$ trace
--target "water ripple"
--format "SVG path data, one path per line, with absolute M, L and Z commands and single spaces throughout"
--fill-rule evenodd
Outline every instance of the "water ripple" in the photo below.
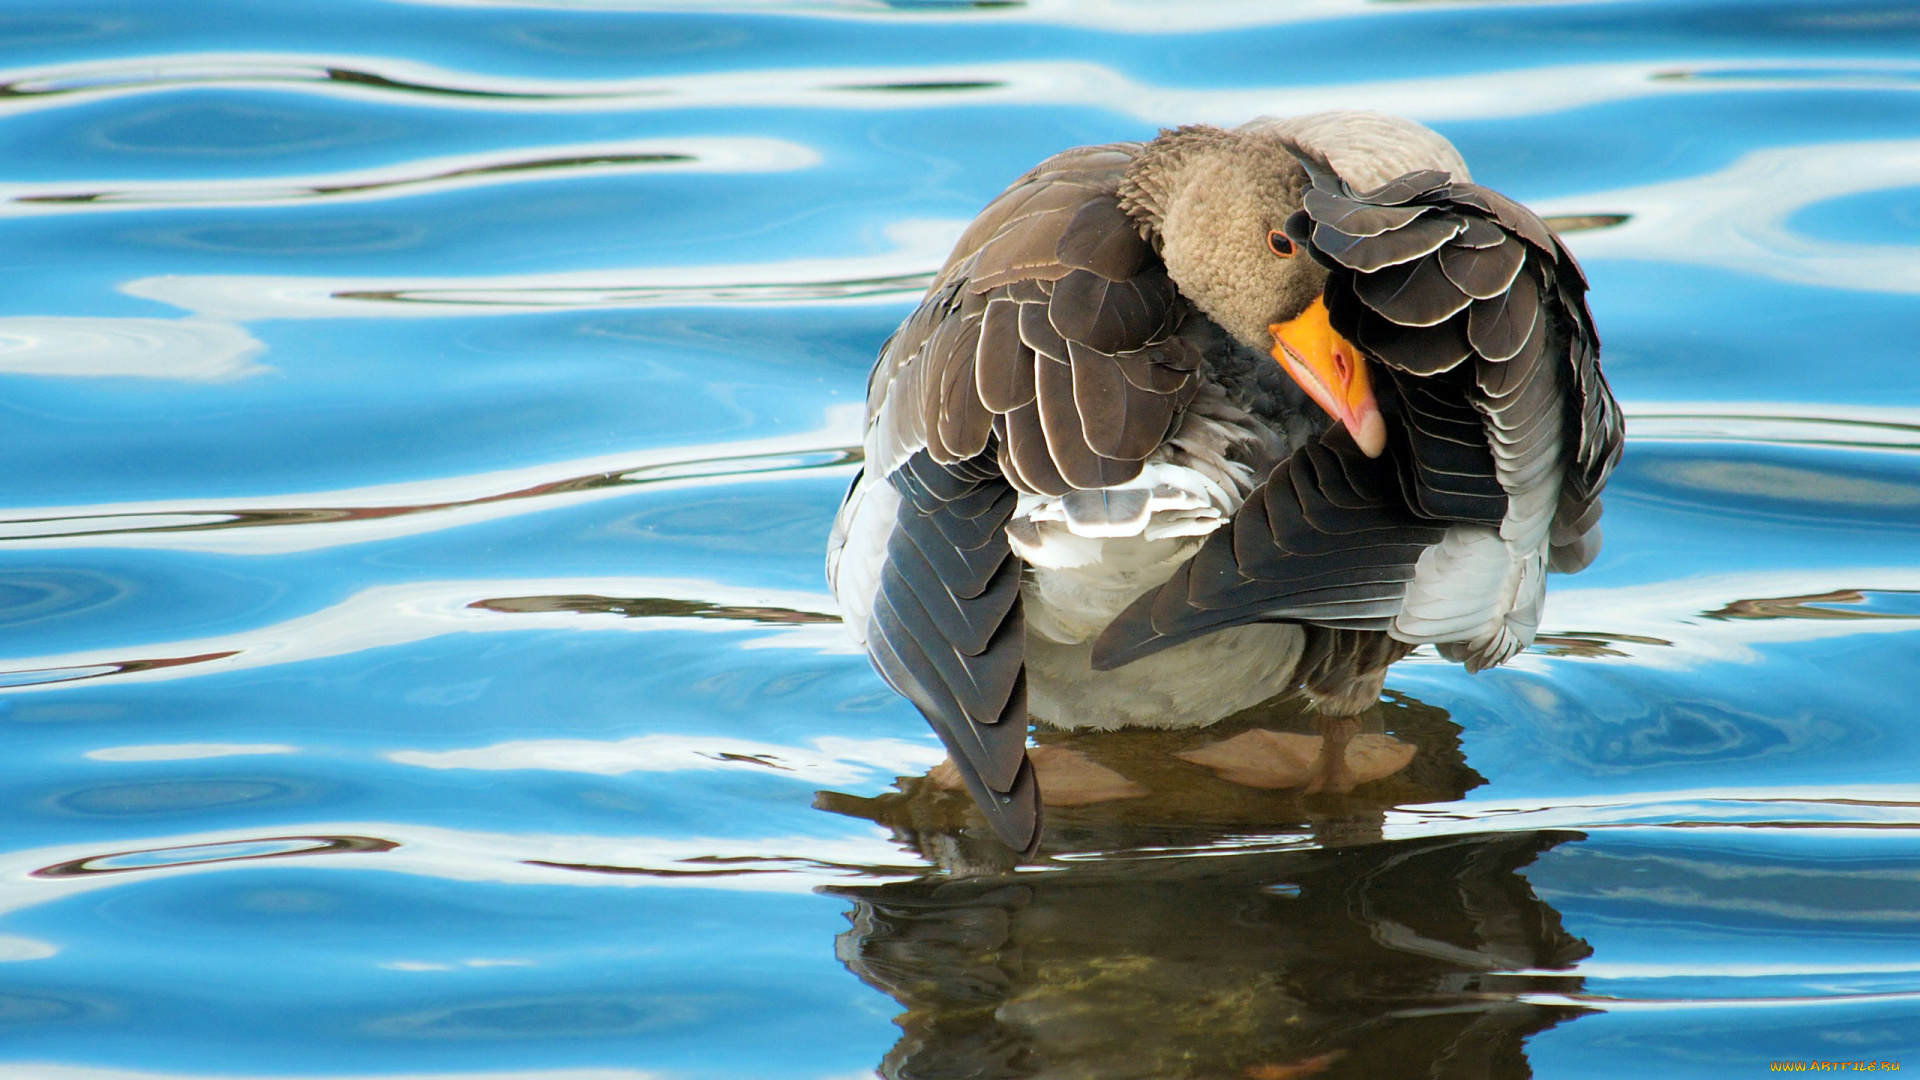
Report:
M 1265 0 L 1220 0 L 1204 5 L 1168 5 L 1159 0 L 905 0 L 750 0 L 728 4 L 728 11 L 807 16 L 844 21 L 938 23 L 1016 22 L 1085 26 L 1113 33 L 1178 34 L 1291 24 L 1390 13 L 1376 0 L 1293 0 L 1280 8 Z M 666 12 L 684 10 L 687 4 L 673 0 L 512 0 L 512 7 L 577 11 Z M 505 6 L 503 0 L 399 0 L 419 6 L 483 9 Z M 1487 0 L 1421 0 L 1421 7 L 1445 9 L 1478 6 Z M 1508 7 L 1542 6 L 1559 0 L 1505 0 Z
M 1920 620 L 1920 572 L 1902 544 L 1920 520 L 1920 409 L 1898 407 L 1899 301 L 1920 289 L 1911 225 L 1920 149 L 1898 117 L 1920 82 L 1906 13 L 1683 0 L 1645 5 L 1348 0 L 1030 0 L 748 0 L 725 11 L 667 0 L 422 0 L 367 7 L 365 20 L 262 16 L 240 0 L 180 11 L 115 1 L 107 11 L 0 16 L 20 61 L 0 74 L 0 117 L 23 166 L 0 187 L 17 285 L 0 340 L 16 434 L 46 459 L 0 519 L 7 557 L 0 719 L 16 742 L 0 960 L 34 960 L 0 1003 L 6 1073 L 38 1080 L 180 1080 L 205 1073 L 536 1069 L 555 1048 L 668 1073 L 839 1076 L 900 1073 L 1379 1074 L 1495 1059 L 1498 1072 L 1625 1072 L 1685 1039 L 1695 1061 L 1752 1051 L 1753 1018 L 1780 1005 L 1806 1013 L 1771 1030 L 1880 1039 L 1920 985 L 1905 957 L 1920 818 L 1901 684 Z M 1338 799 L 1239 789 L 1175 757 L 1149 796 L 1051 814 L 1050 857 L 1016 871 L 935 775 L 940 745 L 849 645 L 818 579 L 817 533 L 861 455 L 861 359 L 924 289 L 993 179 L 1063 144 L 1333 107 L 1384 109 L 1438 124 L 1498 186 L 1528 196 L 1592 267 L 1632 438 L 1609 498 L 1609 549 L 1586 575 L 1557 583 L 1535 651 L 1475 679 L 1416 654 L 1369 723 L 1418 748 L 1405 771 Z M 1727 1008 L 1740 1040 L 1660 1017 L 1554 1025 L 1585 1012 Z M 1144 788 L 1158 751 L 1144 735 L 1111 763 Z M 652 1080 L 653 1070 L 555 1070 L 555 1080 Z M 1244 723 L 1304 720 L 1287 700 Z M 1213 1057 L 1153 1057 L 1173 1046 L 1228 1047 Z M 1040 744 L 1112 747 L 1043 730 Z
M 532 468 L 309 495 L 268 496 L 209 507 L 185 501 L 13 510 L 0 521 L 0 545 L 19 547 L 159 547 L 258 553 L 285 552 L 392 538 L 616 496 L 640 487 L 663 489 L 736 483 L 783 475 L 844 471 L 859 461 L 859 405 L 830 408 L 823 428 L 803 435 L 605 456 Z
M 268 369 L 254 362 L 265 351 L 265 345 L 240 326 L 212 320 L 55 316 L 0 316 L 0 373 L 63 378 L 140 378 L 209 383 L 229 382 L 258 374 Z
M 1718 610 L 1703 613 L 1703 617 L 1717 619 L 1807 619 L 1830 620 L 1879 619 L 1920 619 L 1920 590 L 1837 589 L 1817 594 L 1736 601 Z
M 452 109 L 579 112 L 734 108 L 916 110 L 986 104 L 1072 106 L 1111 110 L 1150 123 L 1239 122 L 1261 115 L 1292 115 L 1334 108 L 1372 108 L 1432 121 L 1543 115 L 1617 101 L 1665 95 L 1836 88 L 1836 73 L 1851 73 L 1890 90 L 1920 89 L 1920 62 L 1845 59 L 1817 72 L 1796 61 L 1732 61 L 1709 57 L 1551 65 L 1436 76 L 1315 85 L 1277 84 L 1221 88 L 1147 84 L 1105 65 L 1067 59 L 987 61 L 966 64 L 741 70 L 636 79 L 545 79 L 456 71 L 398 59 L 265 53 L 207 53 L 135 57 L 97 63 L 0 71 L 0 114 L 182 87 L 274 87 L 348 98 L 406 101 Z
M 225 650 L 182 656 L 156 657 L 111 660 L 0 670 L 0 690 L 36 688 L 65 683 L 159 671 L 219 661 L 237 655 L 239 650 Z
M 913 219 L 891 223 L 884 231 L 893 249 L 876 255 L 747 264 L 655 266 L 532 274 L 425 277 L 302 277 L 279 275 L 171 275 L 135 279 L 119 286 L 128 295 L 169 304 L 214 320 L 250 321 L 258 319 L 470 317 L 476 315 L 506 315 L 559 308 L 737 306 L 745 304 L 910 303 L 923 292 L 966 224 L 963 220 Z
M 351 67 L 335 66 L 321 59 L 265 54 L 203 54 L 196 56 L 145 57 L 48 69 L 31 69 L 0 76 L 0 100 L 8 107 L 41 99 L 139 92 L 192 85 L 333 84 L 395 93 L 506 100 L 528 99 L 539 100 L 571 96 L 565 93 L 462 86 L 445 77 L 387 74 Z M 389 60 L 389 71 L 434 72 L 430 67 Z
M 1404 807 L 1389 812 L 1382 834 L 1389 839 L 1496 831 L 1576 828 L 1582 831 L 1609 830 L 1815 830 L 1835 832 L 1920 829 L 1920 787 L 1900 786 L 1851 787 L 1838 785 L 1815 788 L 1705 789 L 1668 792 L 1648 792 L 1554 800 L 1475 800 Z
M 459 882 L 630 887 L 686 885 L 709 888 L 808 893 L 819 885 L 852 878 L 881 879 L 917 876 L 926 867 L 874 831 L 864 835 L 733 837 L 497 833 L 388 822 L 327 822 L 301 834 L 268 837 L 228 832 L 181 836 L 173 843 L 105 854 L 65 848 L 21 850 L 0 854 L 0 872 L 47 882 L 43 890 L 15 889 L 0 900 L 0 911 L 11 912 L 60 899 L 65 890 L 125 887 L 144 875 L 130 872 L 202 873 L 240 863 L 317 855 L 378 856 L 377 861 L 349 858 L 323 861 L 337 870 L 369 869 Z M 719 875 L 591 872 L 594 867 L 631 870 L 733 870 Z M 746 869 L 770 870 L 763 874 L 739 873 Z
M 382 852 L 391 851 L 399 846 L 396 842 L 365 836 L 283 836 L 203 844 L 133 850 L 73 859 L 32 871 L 31 877 L 64 878 L 252 860 L 328 854 Z
M 628 618 L 690 618 L 730 620 L 772 625 L 838 624 L 843 620 L 837 615 L 777 607 L 716 604 L 703 600 L 689 600 L 658 597 L 615 597 L 576 594 L 502 597 L 474 601 L 470 606 L 503 613 L 540 613 L 613 614 Z
M 451 306 L 464 309 L 494 307 L 521 309 L 549 307 L 580 308 L 647 306 L 729 306 L 760 303 L 804 303 L 845 300 L 899 301 L 919 296 L 934 280 L 932 271 L 862 278 L 803 282 L 745 282 L 716 285 L 549 285 L 434 287 L 390 289 L 335 289 L 330 295 L 336 300 Z
M 744 768 L 777 773 L 812 783 L 845 784 L 864 782 L 876 771 L 892 775 L 923 772 L 945 758 L 942 749 L 895 739 L 814 738 L 807 747 L 710 736 L 693 736 L 656 733 L 622 740 L 551 739 L 518 741 L 445 751 L 391 751 L 385 756 L 394 763 L 432 769 L 565 771 L 598 775 Z
M 1810 206 L 1850 195 L 1920 185 L 1920 139 L 1887 139 L 1769 147 L 1750 151 L 1725 168 L 1696 177 L 1538 202 L 1532 208 L 1543 214 L 1578 212 L 1599 205 L 1631 215 L 1618 227 L 1575 236 L 1569 243 L 1583 259 L 1634 258 L 1713 267 L 1795 283 L 1867 292 L 1920 293 L 1920 248 L 1905 244 L 1852 243 L 1811 237 L 1788 226 L 1790 217 Z
M 127 658 L 125 648 L 100 648 L 56 656 L 14 657 L 0 674 L 0 692 L 29 692 L 67 683 L 92 680 L 139 681 L 167 680 L 338 656 L 464 633 L 513 632 L 543 628 L 644 632 L 670 628 L 759 633 L 761 646 L 811 649 L 828 653 L 855 651 L 839 627 L 832 598 L 818 594 L 751 589 L 705 581 L 659 578 L 630 579 L 600 578 L 418 582 L 368 588 L 333 606 L 272 625 L 233 634 L 142 647 L 169 655 Z M 585 613 L 564 607 L 495 608 L 490 603 L 505 592 L 542 596 L 598 595 L 603 592 L 625 597 L 623 603 L 664 613 L 608 620 L 590 606 Z M 745 619 L 715 618 L 715 613 L 729 608 L 754 612 Z
M 1637 401 L 1627 404 L 1628 436 L 1635 442 L 1716 442 L 1765 444 L 1883 451 L 1920 449 L 1920 409 L 1900 407 L 1791 405 L 1767 403 L 1715 402 L 1659 402 Z
M 1790 1008 L 1848 1006 L 1866 1003 L 1920 1002 L 1920 990 L 1886 992 L 1834 993 L 1788 996 L 1732 997 L 1630 998 L 1593 994 L 1523 993 L 1517 999 L 1531 1004 L 1580 1006 L 1608 1012 L 1716 1009 Z
M 503 151 L 413 160 L 382 168 L 266 179 L 240 178 L 205 179 L 189 185 L 172 182 L 77 182 L 55 192 L 19 185 L 0 185 L 0 197 L 9 212 L 39 214 L 178 206 L 283 205 L 319 201 L 358 201 L 581 176 L 622 175 L 655 172 L 732 173 L 791 171 L 813 167 L 822 160 L 817 152 L 793 142 L 774 138 L 709 136 L 534 147 L 522 146 Z

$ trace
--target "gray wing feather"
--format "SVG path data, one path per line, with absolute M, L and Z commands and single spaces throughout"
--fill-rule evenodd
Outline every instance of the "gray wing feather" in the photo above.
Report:
M 939 464 L 923 449 L 887 478 L 902 497 L 868 627 L 868 646 L 873 663 L 887 681 L 917 706 L 941 739 L 968 785 L 980 793 L 981 805 L 998 834 L 1013 847 L 1029 851 L 1038 837 L 1041 809 L 1026 757 L 1027 720 L 1024 663 L 1025 625 L 1020 603 L 1021 564 L 1012 554 L 1003 529 L 1017 502 L 1005 478 L 981 461 L 954 468 Z
M 1199 390 L 1199 349 L 1179 335 L 1190 314 L 1158 256 L 1119 206 L 1116 190 L 1137 146 L 1074 150 L 1045 162 L 1002 194 L 969 226 L 920 306 L 885 345 L 869 385 L 869 465 L 903 495 L 868 627 L 869 650 L 882 675 L 925 714 L 996 831 L 1011 846 L 1030 851 L 1038 841 L 1041 803 L 1026 754 L 1025 625 L 1019 597 L 1021 565 L 1004 536 L 1020 491 L 1055 496 L 1133 480 Z
M 1555 568 L 1579 569 L 1597 552 L 1598 495 L 1620 455 L 1624 438 L 1621 414 L 1598 364 L 1599 339 L 1585 301 L 1586 280 L 1573 256 L 1536 214 L 1494 191 L 1469 183 L 1433 183 L 1430 175 L 1414 173 L 1379 190 L 1391 200 L 1353 192 L 1320 157 L 1301 152 L 1316 185 L 1287 231 L 1296 239 L 1325 237 L 1342 250 L 1339 257 L 1312 252 L 1333 271 L 1327 289 L 1329 311 L 1336 329 L 1390 368 L 1422 444 L 1439 434 L 1429 422 L 1437 402 L 1405 393 L 1415 379 L 1465 367 L 1470 381 L 1418 380 L 1480 415 L 1483 442 L 1510 492 L 1519 492 L 1563 462 L 1567 467 L 1552 525 Z M 1458 233 L 1427 254 L 1370 274 L 1356 272 L 1368 245 L 1389 243 L 1394 232 L 1443 215 L 1457 216 L 1465 223 Z M 1423 470 L 1449 472 L 1459 466 L 1429 449 L 1414 454 Z M 1554 413 L 1564 420 L 1559 441 L 1550 441 Z M 1427 246 L 1423 234 L 1408 241 L 1407 250 Z M 1346 230 L 1338 221 L 1360 221 L 1365 228 Z M 1378 224 L 1400 219 L 1406 224 L 1382 230 Z M 1429 476 L 1441 488 L 1460 485 Z M 1421 498 L 1423 509 L 1446 511 Z
M 1332 325 L 1385 370 L 1375 389 L 1391 433 L 1386 455 L 1367 460 L 1339 428 L 1285 460 L 1171 580 L 1124 611 L 1095 644 L 1094 666 L 1107 669 L 1221 628 L 1257 621 L 1299 621 L 1347 635 L 1316 639 L 1334 669 L 1351 674 L 1406 648 L 1384 634 L 1402 608 L 1420 554 L 1459 522 L 1501 527 L 1511 503 L 1565 469 L 1549 535 L 1555 565 L 1579 568 L 1597 549 L 1598 494 L 1621 449 L 1620 415 L 1598 366 L 1598 339 L 1584 301 L 1585 281 L 1571 255 L 1535 215 L 1498 194 L 1430 169 L 1408 174 L 1369 192 L 1355 192 L 1319 153 L 1293 144 L 1314 183 L 1285 231 L 1330 270 L 1325 294 Z

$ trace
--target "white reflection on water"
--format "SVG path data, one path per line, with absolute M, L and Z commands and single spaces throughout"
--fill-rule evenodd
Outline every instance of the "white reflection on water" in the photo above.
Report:
M 696 579 L 605 578 L 491 579 L 410 583 L 369 588 L 320 611 L 261 628 L 213 637 L 31 657 L 12 657 L 0 662 L 0 693 L 33 692 L 84 680 L 159 681 L 293 663 L 416 642 L 451 634 L 551 630 L 650 632 L 662 629 L 799 638 L 795 646 L 825 652 L 858 652 L 837 625 L 795 626 L 742 618 L 705 618 L 676 615 L 618 615 L 596 610 L 500 610 L 480 605 L 505 597 L 645 598 L 754 611 L 794 613 L 834 618 L 837 610 L 827 594 L 745 588 Z M 8 674 L 35 674 L 34 680 L 5 686 Z
M 567 177 L 661 172 L 732 173 L 791 171 L 817 166 L 822 158 L 815 150 L 787 140 L 759 137 L 690 136 L 676 139 L 652 139 L 546 146 L 518 146 L 505 151 L 416 159 L 389 166 L 340 172 L 261 178 L 206 178 L 194 182 L 101 180 L 64 182 L 56 185 L 0 184 L 0 201 L 6 214 L 46 215 L 112 209 L 146 209 L 170 205 L 285 205 L 316 201 L 362 201 Z
M 1387 812 L 1381 835 L 1388 840 L 1481 833 L 1490 830 L 1515 831 L 1575 828 L 1585 831 L 1603 830 L 1682 830 L 1739 836 L 1761 826 L 1777 829 L 1817 829 L 1823 834 L 1861 838 L 1886 829 L 1920 830 L 1920 785 L 1828 785 L 1809 787 L 1711 787 L 1673 791 L 1649 791 L 1612 794 L 1584 793 L 1574 800 L 1563 796 L 1524 798 L 1494 796 L 1397 808 Z
M 77 534 L 164 530 L 185 527 L 205 527 L 238 520 L 238 515 L 230 513 L 135 513 L 129 514 L 92 514 L 75 517 L 57 516 L 13 519 L 0 522 L 0 541 L 42 537 L 70 537 Z
M 821 886 L 857 879 L 868 882 L 913 878 L 926 870 L 919 856 L 907 854 L 878 825 L 843 834 L 738 837 L 509 833 L 458 830 L 417 823 L 355 821 L 306 823 L 316 833 L 381 837 L 394 846 L 375 851 L 333 852 L 302 865 L 336 871 L 368 870 L 452 881 L 632 888 L 664 887 L 806 894 Z M 15 885 L 0 892 L 0 911 L 9 913 L 64 900 L 81 893 L 133 885 L 166 875 L 247 872 L 244 860 L 154 866 L 110 874 L 35 877 L 33 871 L 97 857 L 102 853 L 97 841 L 90 845 L 68 844 L 0 853 L 0 879 Z M 229 829 L 148 838 L 154 848 L 245 844 L 258 835 Z
M 851 784 L 870 779 L 877 769 L 888 776 L 920 773 L 944 760 L 945 752 L 929 744 L 890 739 L 815 738 L 809 747 L 766 743 L 724 737 L 653 734 L 620 740 L 555 739 L 510 741 L 482 747 L 436 752 L 402 750 L 385 755 L 396 763 L 439 769 L 511 770 L 532 769 L 618 775 L 627 773 L 742 768 L 824 784 Z
M 1875 634 L 1911 633 L 1920 623 L 1920 617 L 1807 618 L 1781 617 L 1703 618 L 1739 603 L 1768 598 L 1810 598 L 1841 591 L 1920 591 L 1920 568 L 1895 566 L 1798 569 L 1704 576 L 1613 588 L 1584 588 L 1563 579 L 1555 585 L 1542 627 L 1542 636 L 1604 634 L 1609 654 L 1582 658 L 1588 662 L 1628 664 L 1638 669 L 1684 670 L 1711 663 L 1757 663 L 1764 659 L 1757 646 Z M 1509 666 L 1518 671 L 1546 672 L 1556 660 L 1531 652 L 1515 657 Z
M 50 316 L 0 316 L 0 373 L 60 377 L 125 377 L 205 382 L 233 381 L 268 369 L 253 362 L 266 348 L 241 326 L 213 320 Z
M 157 744 L 108 747 L 88 751 L 83 756 L 91 760 L 118 762 L 135 762 L 193 760 L 232 756 L 268 755 L 298 753 L 298 747 L 281 744 L 190 743 L 177 744 Z
M 1577 964 L 1570 972 L 1554 970 L 1553 975 L 1574 974 L 1588 978 L 1631 979 L 1690 977 L 1764 978 L 1769 977 L 1912 973 L 1920 964 L 1912 959 L 1882 962 L 1837 961 L 1829 963 L 1757 963 L 1733 961 L 1704 964 L 1665 964 L 1631 961 L 1610 963 L 1588 961 Z M 1888 913 L 1874 913 L 1883 917 Z M 1904 911 L 1893 914 L 1905 915 Z
M 1614 228 L 1573 234 L 1567 241 L 1582 258 L 1633 258 L 1709 266 L 1801 284 L 1871 292 L 1920 293 L 1920 246 L 1852 243 L 1809 237 L 1788 227 L 1790 217 L 1812 205 L 1845 196 L 1920 185 L 1920 140 L 1882 140 L 1789 146 L 1752 151 L 1721 171 L 1669 182 L 1548 200 L 1533 205 L 1542 214 L 1603 211 L 1631 214 L 1630 220 Z
M 452 971 L 465 968 L 516 967 L 537 966 L 537 962 L 527 958 L 481 958 L 475 957 L 452 962 L 398 960 L 380 963 L 379 967 L 388 970 L 415 972 L 431 972 Z
M 15 962 L 45 959 L 56 955 L 61 949 L 57 946 L 38 939 L 14 935 L 0 935 L 0 962 Z
M 804 466 L 821 475 L 851 474 L 852 464 L 818 464 L 811 456 L 837 453 L 862 441 L 864 405 L 827 406 L 819 429 L 794 435 L 611 454 L 516 469 L 322 492 L 292 493 L 220 500 L 218 509 L 186 500 L 9 509 L 0 512 L 0 543 L 13 548 L 132 547 L 269 555 L 390 539 L 626 495 L 641 483 L 656 491 L 749 482 Z M 257 522 L 210 529 L 189 528 L 234 522 L 244 514 Z
M 887 21 L 991 23 L 996 22 L 1047 23 L 1090 27 L 1107 32 L 1155 34 L 1182 33 L 1277 25 L 1392 13 L 1393 9 L 1374 0 L 1291 0 L 1281 5 L 1269 0 L 1211 0 L 1204 4 L 1171 4 L 1164 0 L 1029 0 L 1003 6 L 886 4 L 875 0 L 738 0 L 728 3 L 728 11 Z M 481 8 L 498 7 L 645 12 L 700 12 L 706 9 L 680 0 L 399 0 L 420 6 Z M 1484 0 L 1423 0 L 1423 9 L 1476 8 L 1484 6 Z M 1504 9 L 1557 6 L 1569 0 L 1507 0 Z
M 1764 443 L 1786 446 L 1824 446 L 1879 450 L 1920 450 L 1920 409 L 1894 406 L 1825 406 L 1817 404 L 1726 401 L 1634 401 L 1625 403 L 1629 442 L 1701 442 Z
M 1920 1002 L 1920 992 L 1900 991 L 1881 993 L 1854 993 L 1726 998 L 1617 998 L 1592 994 L 1525 993 L 1515 995 L 1515 1000 L 1529 1004 L 1587 1008 L 1608 1012 L 1731 1009 L 1822 1007 L 1840 1006 L 1847 1009 L 1870 1003 Z
M 1731 60 L 1709 56 L 1541 66 L 1444 76 L 1322 84 L 1192 88 L 1145 83 L 1103 64 L 1065 58 L 949 64 L 740 70 L 633 79 L 547 79 L 461 71 L 388 58 L 261 53 L 203 54 L 131 58 L 88 65 L 0 70 L 0 84 L 13 89 L 0 114 L 31 111 L 185 85 L 229 87 L 265 86 L 341 99 L 391 101 L 400 96 L 414 106 L 497 112 L 672 111 L 722 108 L 887 111 L 1004 105 L 1079 106 L 1128 115 L 1150 124 L 1237 123 L 1262 114 L 1287 115 L 1330 109 L 1377 109 L 1429 122 L 1545 115 L 1604 103 L 1656 96 L 1847 86 L 1849 76 L 1889 90 L 1920 90 L 1920 62 L 1837 58 L 1810 72 L 1803 60 Z
M 208 318 L 241 322 L 258 319 L 475 317 L 565 308 L 581 309 L 660 306 L 736 306 L 747 304 L 903 303 L 921 294 L 967 223 L 951 219 L 909 219 L 890 223 L 883 232 L 891 250 L 870 255 L 747 263 L 632 267 L 511 275 L 417 277 L 303 277 L 268 275 L 172 275 L 135 279 L 119 286 L 125 294 L 169 304 Z

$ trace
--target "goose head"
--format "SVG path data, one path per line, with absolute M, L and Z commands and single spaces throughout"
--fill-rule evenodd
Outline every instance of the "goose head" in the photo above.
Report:
M 1331 328 L 1323 296 L 1329 272 L 1305 250 L 1306 235 L 1288 236 L 1287 222 L 1301 206 L 1310 178 L 1290 146 L 1310 146 L 1358 187 L 1371 187 L 1416 169 L 1439 167 L 1467 180 L 1465 165 L 1445 139 L 1417 124 L 1370 112 L 1320 113 L 1284 121 L 1257 121 L 1233 130 L 1197 125 L 1164 132 L 1145 147 L 1128 172 L 1120 191 L 1122 205 L 1161 254 L 1173 282 L 1188 299 L 1247 348 L 1271 354 L 1305 392 L 1348 431 L 1364 454 L 1378 456 L 1386 445 L 1386 426 L 1373 393 L 1371 371 L 1361 351 Z

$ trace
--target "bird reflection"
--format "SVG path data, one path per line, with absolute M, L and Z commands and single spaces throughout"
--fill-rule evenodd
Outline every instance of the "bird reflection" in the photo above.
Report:
M 1049 810 L 1043 872 L 1012 873 L 1015 856 L 999 843 L 964 792 L 945 790 L 934 776 L 902 779 L 895 792 L 869 799 L 823 792 L 822 808 L 879 821 L 946 871 L 912 881 L 829 890 L 852 901 L 851 928 L 837 939 L 837 957 L 861 980 L 899 1001 L 902 1036 L 878 1067 L 887 1080 L 950 1078 L 1091 1078 L 1527 1077 L 1524 1040 L 1584 1010 L 1526 1000 L 1528 992 L 1577 993 L 1580 979 L 1565 972 L 1591 952 L 1519 873 L 1543 852 L 1583 834 L 1541 831 L 1386 842 L 1380 828 L 1390 805 L 1455 798 L 1483 781 L 1460 756 L 1457 728 L 1442 711 L 1401 696 L 1384 703 L 1368 726 L 1413 750 L 1400 769 L 1339 796 L 1246 788 L 1172 753 L 1173 732 L 1041 737 L 1040 746 L 1067 745 L 1143 789 L 1129 797 Z M 1297 708 L 1282 701 L 1242 716 L 1207 737 L 1311 723 Z
M 1382 701 L 1362 716 L 1360 733 L 1350 743 L 1347 757 L 1362 782 L 1347 794 L 1307 794 L 1304 775 L 1319 747 L 1310 709 L 1298 695 L 1276 698 L 1203 730 L 1175 731 L 1133 729 L 1109 732 L 1061 732 L 1035 727 L 1033 761 L 1047 781 L 1046 843 L 1039 864 L 1056 864 L 1092 853 L 1114 855 L 1145 849 L 1209 848 L 1228 838 L 1260 837 L 1264 842 L 1336 845 L 1379 840 L 1386 808 L 1399 805 L 1452 801 L 1486 781 L 1466 763 L 1460 747 L 1460 728 L 1442 710 L 1389 690 Z M 982 815 L 944 764 L 921 777 L 901 778 L 896 790 L 870 799 L 825 791 L 816 799 L 819 808 L 887 825 L 898 841 L 952 874 L 977 875 L 1011 871 L 1021 858 L 996 840 Z M 1301 776 L 1289 786 L 1277 748 L 1292 751 Z M 1254 758 L 1255 769 L 1237 767 Z
M 1574 992 L 1579 978 L 1539 973 L 1567 968 L 1590 953 L 1516 871 L 1578 832 L 1532 832 L 1211 858 L 1175 858 L 1099 864 L 1019 877 L 942 878 L 834 891 L 853 899 L 852 928 L 837 939 L 837 955 L 857 977 L 901 1003 L 901 1038 L 879 1067 L 888 1080 L 952 1077 L 1035 1078 L 1172 1078 L 1337 1076 L 1529 1077 L 1523 1040 L 1582 1011 L 1523 1000 L 1526 991 Z

